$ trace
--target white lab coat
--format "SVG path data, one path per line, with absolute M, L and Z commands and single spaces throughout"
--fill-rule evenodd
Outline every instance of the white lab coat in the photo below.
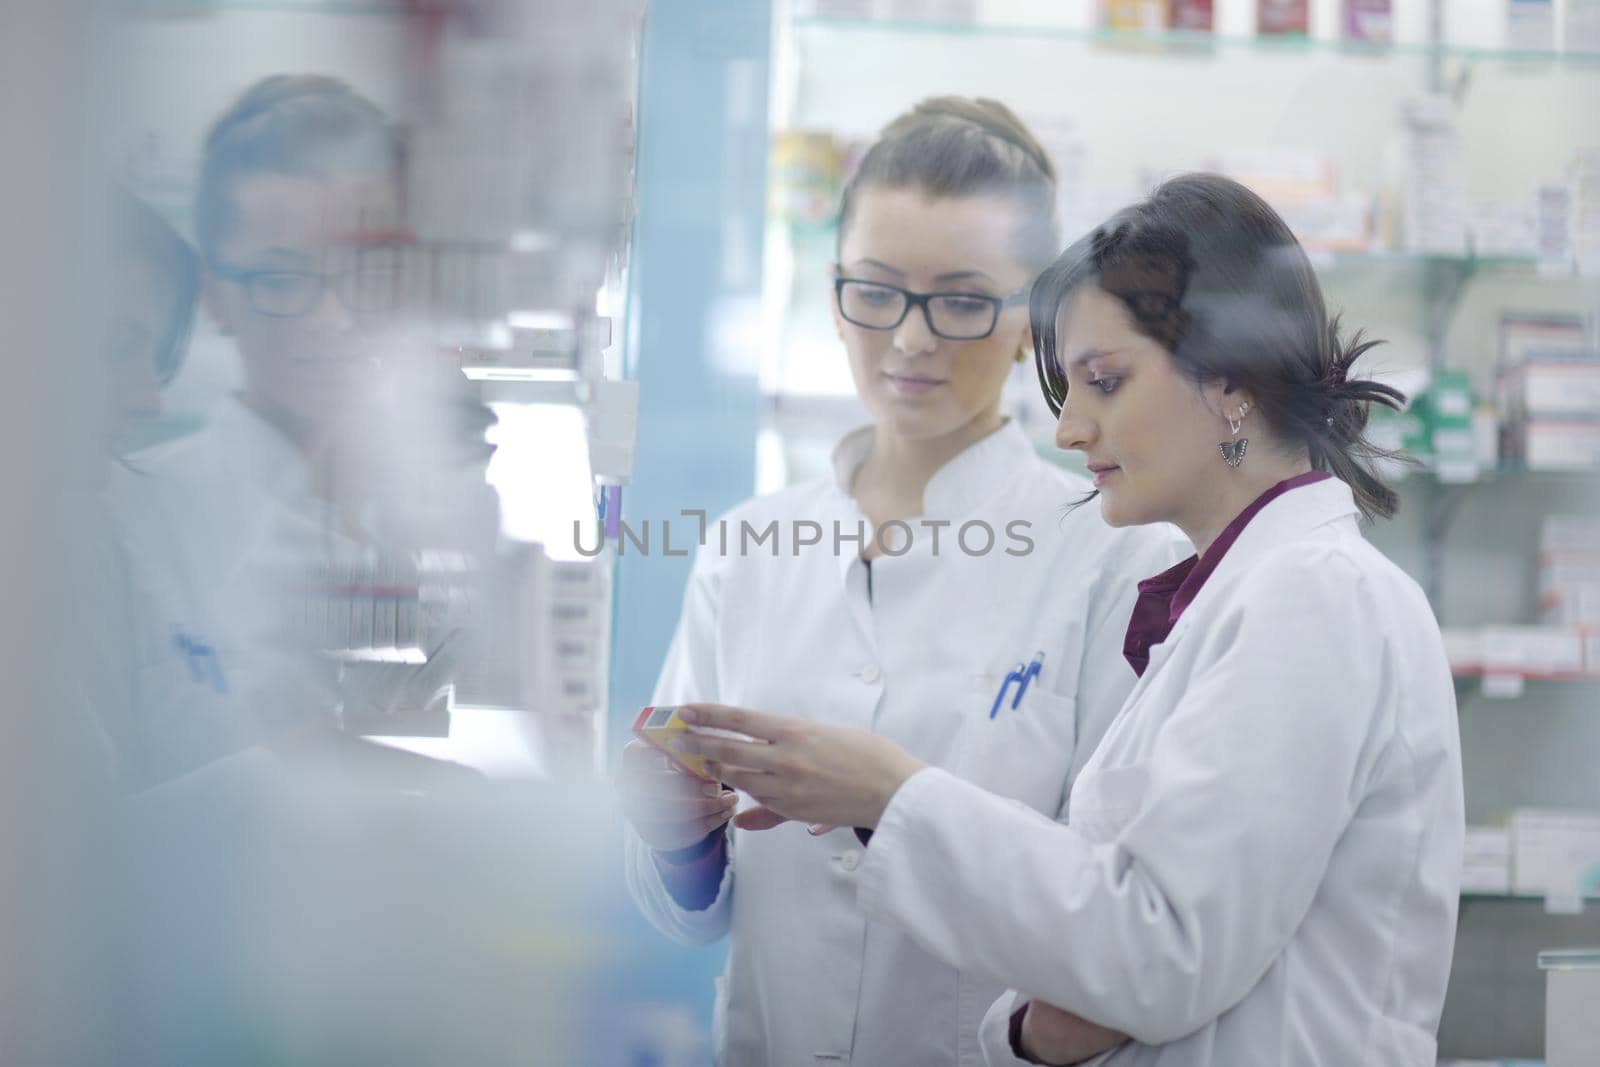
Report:
M 1291 490 L 1256 514 L 1164 642 L 1072 790 L 1070 826 L 1059 826 L 938 770 L 919 772 L 893 798 L 859 869 L 860 901 L 869 916 L 905 931 L 938 958 L 1001 977 L 1018 990 L 995 1003 L 983 1025 L 984 1047 L 991 1067 L 1017 1064 L 1006 1039 L 1006 1019 L 1023 1000 L 1034 996 L 1132 1035 L 1134 1041 L 1091 1062 L 1110 1067 L 1279 1067 L 1284 1064 L 1431 1067 L 1454 940 L 1464 831 L 1461 771 L 1454 691 L 1437 625 L 1417 585 L 1361 538 L 1348 486 L 1331 479 Z
M 267 722 L 298 716 L 333 716 L 337 703 L 335 669 L 318 655 L 304 614 L 307 587 L 330 552 L 351 549 L 329 530 L 326 507 L 311 490 L 309 465 L 286 437 L 234 397 L 227 398 L 199 433 L 137 454 L 113 481 L 113 501 L 123 526 L 137 619 L 138 749 L 146 780 L 158 782 L 259 742 Z
M 935 556 L 930 530 L 918 526 L 911 551 L 872 562 L 872 601 L 857 544 L 845 541 L 835 555 L 832 523 L 851 535 L 868 523 L 847 490 L 872 441 L 870 428 L 850 434 L 835 452 L 835 477 L 749 501 L 726 517 L 730 545 L 724 555 L 718 525 L 711 524 L 688 583 L 681 619 L 655 693 L 655 704 L 714 701 L 882 733 L 918 757 L 1054 818 L 1063 814 L 1070 783 L 1136 679 L 1120 652 L 1137 580 L 1158 572 L 1191 550 L 1173 528 L 1113 531 L 1092 504 L 1063 515 L 1063 506 L 1086 495 L 1088 484 L 1040 459 L 1021 430 L 1009 424 L 960 454 L 934 476 L 923 497 L 927 521 L 947 521 Z M 718 983 L 714 1042 L 721 1065 L 747 1067 L 853 1063 L 865 1067 L 971 1067 L 982 1062 L 976 1027 L 1002 986 L 989 976 L 965 973 L 941 963 L 895 927 L 867 921 L 854 901 L 862 848 L 849 828 L 812 838 L 799 824 L 730 836 L 731 861 L 715 903 L 701 912 L 684 911 L 665 892 L 647 846 L 631 835 L 627 860 L 629 887 L 644 913 L 665 933 L 685 943 L 706 943 L 732 933 L 728 970 Z M 988 715 L 1006 674 L 1043 650 L 1043 668 L 1015 711 L 1008 700 L 992 722 Z M 997 533 L 994 552 L 969 558 L 956 542 L 962 523 L 982 519 Z M 777 519 L 783 536 L 776 559 L 765 546 L 740 556 L 741 521 L 758 531 Z M 820 523 L 825 541 L 794 555 L 788 526 L 797 519 Z M 1007 523 L 1026 520 L 1032 553 L 1010 557 Z M 967 539 L 974 552 L 985 542 L 976 526 Z
M 124 528 L 141 640 L 138 649 L 141 745 L 147 780 L 161 780 L 260 742 L 268 731 L 316 720 L 332 723 L 346 706 L 368 708 L 390 698 L 424 696 L 457 666 L 449 653 L 405 674 L 404 669 L 342 670 L 323 653 L 330 626 L 315 590 L 327 587 L 332 567 L 370 567 L 386 552 L 404 556 L 423 548 L 487 554 L 496 532 L 493 495 L 478 467 L 448 451 L 466 437 L 420 436 L 419 461 L 405 485 L 353 485 L 358 516 L 341 515 L 315 487 L 313 466 L 284 434 L 236 397 L 229 396 L 195 435 L 138 453 L 113 482 L 114 503 Z M 424 618 L 422 639 L 431 652 L 461 620 L 451 615 L 440 623 Z M 462 423 L 462 436 L 479 429 L 471 420 Z M 428 428 L 452 432 L 452 421 Z

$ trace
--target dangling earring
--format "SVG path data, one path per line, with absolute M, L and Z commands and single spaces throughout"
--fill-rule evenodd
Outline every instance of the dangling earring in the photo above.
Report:
M 1243 402 L 1240 407 L 1236 417 L 1226 417 L 1230 427 L 1234 440 L 1219 443 L 1219 447 L 1226 463 L 1233 469 L 1240 466 L 1244 458 L 1249 439 L 1237 437 L 1242 427 L 1244 417 L 1250 408 L 1249 402 Z

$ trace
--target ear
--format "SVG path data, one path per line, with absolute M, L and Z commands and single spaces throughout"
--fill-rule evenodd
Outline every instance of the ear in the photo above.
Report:
M 1024 328 L 1022 334 L 1016 358 L 1016 363 L 1026 363 L 1031 357 L 1034 350 L 1034 341 L 1030 325 Z
M 226 291 L 223 284 L 207 270 L 204 275 L 201 295 L 203 306 L 222 334 L 226 336 L 233 336 L 234 332 L 233 320 L 234 311 L 231 305 L 233 294 Z
M 1200 386 L 1207 408 L 1221 420 L 1240 418 L 1240 407 L 1255 408 L 1253 393 L 1246 387 L 1232 383 L 1229 379 L 1224 377 L 1212 380 Z

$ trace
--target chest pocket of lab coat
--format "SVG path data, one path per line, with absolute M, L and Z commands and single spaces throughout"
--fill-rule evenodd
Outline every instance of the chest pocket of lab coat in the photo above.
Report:
M 1072 790 L 1070 806 L 1070 824 L 1095 844 L 1111 841 L 1132 821 L 1144 803 L 1149 781 L 1148 770 L 1143 764 L 1105 768 L 1089 767 L 1084 770 Z
M 252 743 L 252 722 L 243 714 L 238 691 L 244 680 L 236 666 L 235 648 L 211 638 L 189 638 L 193 647 L 180 646 L 183 634 L 174 634 L 164 642 L 150 641 L 138 669 L 138 758 L 146 773 L 158 780 L 191 770 Z
M 987 718 L 993 696 L 992 688 L 978 698 L 957 736 L 947 770 L 994 793 L 1022 802 L 1054 819 L 1057 814 L 1073 769 L 1076 735 L 1076 699 L 1047 691 L 1043 686 L 1030 687 L 1018 708 L 1012 709 L 1006 701 L 994 719 Z

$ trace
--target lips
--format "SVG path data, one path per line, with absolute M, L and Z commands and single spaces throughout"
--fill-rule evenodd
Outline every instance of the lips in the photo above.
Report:
M 892 389 L 903 395 L 922 395 L 945 384 L 947 380 L 919 374 L 899 374 L 887 371 L 882 373 Z
M 1120 470 L 1119 466 L 1102 464 L 1088 464 L 1087 469 L 1093 477 L 1093 481 L 1096 488 L 1100 487 L 1114 474 Z

